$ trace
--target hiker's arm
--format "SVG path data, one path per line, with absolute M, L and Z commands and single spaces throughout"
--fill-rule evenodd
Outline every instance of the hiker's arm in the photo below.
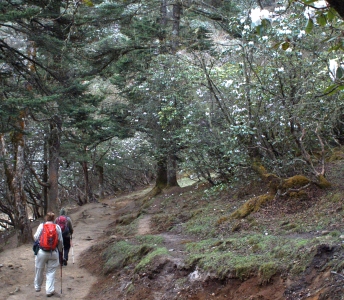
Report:
M 56 230 L 58 234 L 58 248 L 59 252 L 62 252 L 63 248 L 63 240 L 62 233 L 61 229 L 59 225 L 56 225 Z
M 34 240 L 37 241 L 38 241 L 39 237 L 40 237 L 43 227 L 43 226 L 44 225 L 40 224 L 37 229 L 36 233 L 34 235 Z
M 67 221 L 68 219 L 68 226 L 70 234 L 73 234 L 74 230 L 73 231 L 73 227 L 71 219 L 68 217 Z

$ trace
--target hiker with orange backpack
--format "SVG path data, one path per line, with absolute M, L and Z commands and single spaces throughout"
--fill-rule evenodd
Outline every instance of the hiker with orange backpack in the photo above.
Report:
M 55 293 L 55 274 L 57 269 L 59 265 L 59 252 L 62 252 L 63 248 L 63 241 L 61 228 L 56 224 L 54 224 L 55 214 L 49 211 L 45 217 L 45 222 L 39 225 L 35 234 L 34 237 L 35 242 L 39 242 L 39 249 L 35 258 L 35 273 L 34 286 L 36 291 L 40 292 L 44 277 L 44 268 L 46 273 L 46 293 L 47 297 L 52 297 Z
M 73 227 L 72 223 L 71 218 L 67 216 L 65 208 L 61 208 L 59 217 L 56 218 L 55 223 L 59 225 L 62 231 L 63 243 L 64 246 L 63 251 L 63 266 L 67 266 L 69 251 L 71 247 L 71 242 L 73 231 Z

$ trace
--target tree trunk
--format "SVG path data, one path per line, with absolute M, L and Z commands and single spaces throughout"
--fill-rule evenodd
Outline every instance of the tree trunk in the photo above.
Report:
M 181 9 L 181 5 L 179 2 L 175 2 L 177 3 L 173 4 L 173 17 L 172 36 L 172 52 L 174 55 L 177 51 L 179 44 L 180 27 Z
M 162 190 L 167 187 L 168 177 L 167 165 L 167 161 L 166 157 L 162 157 L 158 160 L 157 165 L 157 174 L 155 186 L 143 199 L 143 203 L 147 201 L 153 197 L 161 193 Z
M 248 121 L 247 125 L 251 128 L 252 132 L 254 132 L 254 128 L 256 123 L 253 117 L 251 91 L 251 70 L 249 67 L 249 62 L 250 58 L 248 53 L 246 53 L 244 49 L 243 52 L 243 71 L 245 79 L 245 94 L 246 106 L 248 114 Z M 249 135 L 248 148 L 248 153 L 251 158 L 255 159 L 260 156 L 259 155 L 258 147 L 256 147 L 255 136 L 252 134 Z M 243 138 L 239 136 L 240 140 L 241 139 Z
M 84 185 L 85 199 L 85 203 L 89 202 L 89 195 L 88 191 L 89 181 L 88 170 L 88 166 L 86 161 L 82 161 L 81 164 L 83 170 L 84 178 Z
M 105 197 L 104 190 L 104 167 L 100 165 L 97 165 L 96 167 L 98 172 L 99 184 L 99 194 L 100 198 L 104 198 Z
M 9 161 L 8 157 L 4 135 L 0 135 L 1 143 L 1 153 L 3 160 L 4 167 L 8 189 L 8 198 L 12 200 L 11 202 L 14 209 L 14 228 L 16 229 L 18 246 L 32 241 L 32 232 L 28 217 L 26 198 L 24 190 L 24 155 L 25 141 L 23 132 L 25 128 L 25 112 L 22 110 L 18 119 L 18 130 L 12 135 L 13 157 Z
M 164 157 L 162 158 L 160 158 L 157 164 L 157 175 L 155 187 L 161 190 L 165 188 L 167 186 L 168 182 L 167 160 L 165 157 Z
M 160 0 L 160 15 L 159 24 L 160 26 L 158 36 L 160 47 L 159 52 L 162 53 L 166 53 L 167 49 L 166 44 L 166 36 L 167 16 L 167 0 Z
M 43 160 L 44 158 L 43 171 L 43 182 L 47 183 L 48 181 L 48 145 L 47 140 L 45 135 L 44 140 L 44 154 Z M 48 194 L 48 188 L 47 186 L 43 186 L 43 198 L 41 201 L 40 205 L 42 206 L 43 210 L 43 215 L 46 215 L 48 211 L 47 212 Z
M 49 177 L 49 186 L 47 207 L 47 211 L 51 211 L 57 213 L 58 211 L 58 185 L 59 171 L 60 143 L 61 119 L 57 116 L 55 116 L 50 125 L 49 151 L 49 171 L 48 169 Z
M 95 199 L 93 194 L 92 187 L 89 182 L 89 178 L 88 165 L 87 161 L 82 161 L 81 163 L 83 171 L 84 176 L 85 194 L 85 203 L 92 202 L 96 202 L 96 199 Z
M 167 24 L 167 0 L 161 0 L 160 5 L 160 21 L 159 19 L 160 29 L 161 31 L 159 35 L 159 40 L 162 46 L 166 37 L 166 32 L 165 32 Z
M 179 186 L 178 182 L 177 181 L 177 159 L 176 155 L 170 155 L 168 163 L 168 172 L 167 177 L 168 175 L 167 181 L 167 185 L 168 187 Z
M 14 160 L 15 161 L 14 166 L 13 180 L 11 186 L 14 199 L 16 207 L 15 216 L 15 226 L 17 230 L 17 236 L 18 246 L 32 241 L 32 232 L 29 221 L 27 211 L 26 198 L 24 190 L 24 166 L 25 164 L 24 159 L 24 155 L 25 141 L 23 132 L 25 128 L 25 113 L 22 111 L 20 114 L 19 122 L 19 127 L 21 131 L 14 134 L 13 140 L 13 144 L 15 153 Z

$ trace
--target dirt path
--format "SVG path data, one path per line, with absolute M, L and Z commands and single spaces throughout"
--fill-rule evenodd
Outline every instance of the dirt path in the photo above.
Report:
M 81 207 L 77 206 L 67 208 L 70 212 L 69 214 L 73 221 L 74 229 L 73 243 L 74 263 L 73 265 L 72 249 L 70 252 L 70 257 L 68 266 L 62 268 L 62 295 L 61 292 L 61 269 L 57 269 L 55 287 L 56 294 L 50 298 L 74 299 L 72 300 L 84 299 L 97 279 L 89 273 L 82 267 L 82 263 L 79 259 L 80 254 L 86 249 L 95 243 L 97 239 L 115 219 L 116 210 L 131 204 L 135 197 L 135 193 L 126 196 L 102 201 L 101 203 L 92 203 Z M 18 248 L 8 249 L 0 253 L 0 300 L 46 299 L 45 288 L 45 280 L 41 292 L 36 292 L 33 285 L 34 275 L 34 256 L 31 245 L 24 245 Z M 35 226 L 33 233 L 37 230 Z
M 149 215 L 147 215 L 143 217 L 143 218 L 139 220 L 138 229 L 138 234 L 141 235 L 149 234 L 151 232 L 150 225 L 151 216 Z
M 100 203 L 92 203 L 81 207 L 77 206 L 66 207 L 69 211 L 68 215 L 72 218 L 74 227 L 73 244 L 73 255 L 71 250 L 68 266 L 62 268 L 62 294 L 61 291 L 61 269 L 59 268 L 56 273 L 55 290 L 56 294 L 52 298 L 71 299 L 75 300 L 82 299 L 86 299 L 93 285 L 98 282 L 98 278 L 91 274 L 83 267 L 86 262 L 80 260 L 81 254 L 92 245 L 96 244 L 97 240 L 106 232 L 110 224 L 112 223 L 123 213 L 137 209 L 136 202 L 142 195 L 148 192 L 150 188 L 144 190 L 128 194 L 120 197 L 104 200 Z M 34 275 L 34 256 L 31 245 L 24 245 L 18 248 L 7 249 L 0 253 L 0 300 L 19 300 L 46 299 L 45 288 L 45 280 L 41 292 L 36 292 L 33 285 Z M 184 246 L 182 242 L 182 237 L 177 234 L 169 234 L 160 234 L 164 239 L 164 245 L 171 252 L 173 264 L 178 265 L 182 263 L 183 251 Z M 136 234 L 141 235 L 151 234 L 151 216 L 149 213 L 140 217 Z M 160 286 L 165 286 L 170 280 L 171 275 L 165 274 L 162 278 L 157 280 L 157 284 L 161 281 Z M 160 291 L 155 291 L 159 295 L 153 299 L 161 299 Z M 36 230 L 37 226 L 33 230 L 33 234 Z

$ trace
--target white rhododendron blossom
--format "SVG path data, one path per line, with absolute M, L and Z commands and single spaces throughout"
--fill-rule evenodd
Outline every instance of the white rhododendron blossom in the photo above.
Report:
M 223 82 L 223 86 L 227 88 L 231 86 L 233 84 L 233 80 L 226 80 Z
M 313 7 L 306 7 L 305 11 L 304 12 L 304 16 L 309 19 L 313 19 L 311 20 L 316 21 L 316 17 L 315 15 L 316 9 L 320 9 L 328 7 L 327 2 L 323 0 L 319 1 L 317 1 L 313 3 L 312 4 Z
M 305 30 L 301 30 L 299 34 L 298 33 L 298 38 L 302 38 L 306 33 L 305 34 Z
M 335 81 L 336 77 L 336 73 L 338 68 L 338 63 L 336 59 L 333 59 L 329 60 L 329 72 L 330 70 L 329 74 L 332 80 Z
M 282 6 L 281 7 L 277 7 L 275 8 L 275 12 L 282 12 L 286 10 L 286 7 Z
M 256 9 L 251 9 L 250 18 L 251 16 L 251 26 L 254 27 L 261 25 L 263 19 L 269 19 L 270 15 L 270 13 L 269 11 L 264 9 L 262 10 L 259 8 L 254 8 Z
M 317 8 L 326 8 L 328 5 L 326 1 L 324 0 L 320 0 L 322 1 L 317 1 L 313 3 L 313 6 Z
M 261 24 L 260 13 L 260 8 L 256 8 L 251 10 L 251 15 L 250 13 L 251 18 L 252 26 L 257 26 Z
M 306 7 L 305 11 L 304 12 L 304 16 L 309 19 L 313 19 L 314 21 L 315 17 L 315 9 L 310 7 Z

